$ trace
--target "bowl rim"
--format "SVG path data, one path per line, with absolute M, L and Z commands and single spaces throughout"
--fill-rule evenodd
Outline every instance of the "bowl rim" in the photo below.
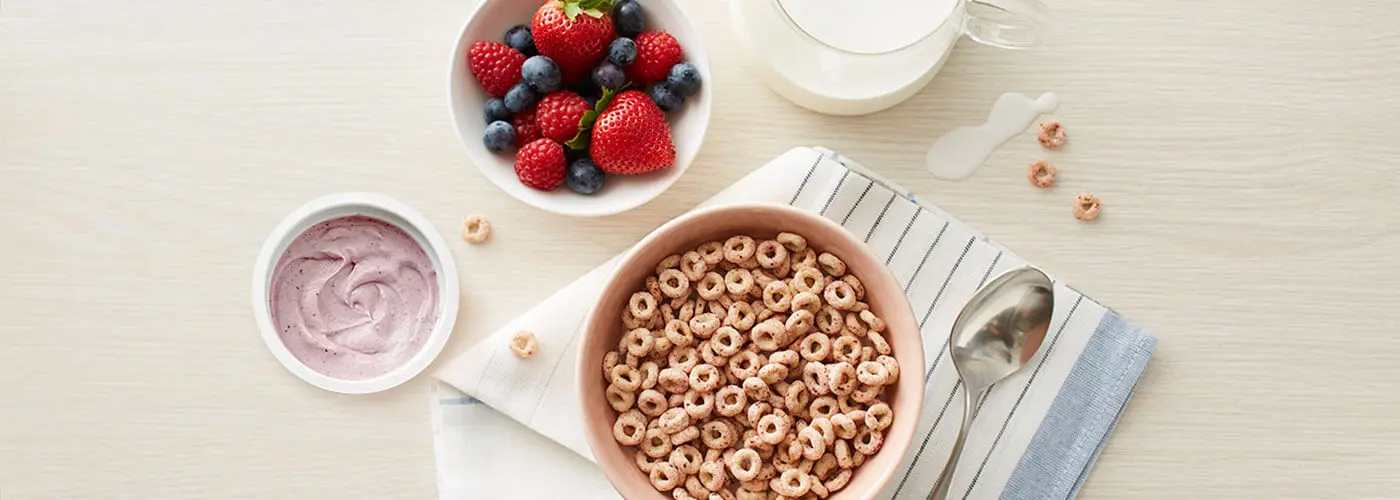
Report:
M 898 284 L 898 279 L 866 245 L 842 226 L 827 218 L 790 205 L 772 202 L 737 202 L 704 207 L 682 214 L 653 230 L 625 252 L 602 285 L 600 291 L 614 289 L 622 278 L 620 272 L 640 257 L 642 250 L 651 245 L 658 239 L 697 219 L 719 212 L 759 209 L 783 212 L 791 216 L 809 219 L 833 233 L 849 239 L 862 252 L 879 264 L 887 278 Z M 910 434 L 894 441 L 886 434 L 882 452 L 898 454 L 893 466 L 881 471 L 875 483 L 876 487 L 859 498 L 866 500 L 875 498 L 889 483 L 912 444 L 924 405 L 924 382 L 922 377 L 925 361 L 922 332 L 917 330 L 913 333 L 918 348 L 898 353 L 901 361 L 912 361 L 919 369 L 911 370 L 918 380 L 918 389 L 907 395 L 901 392 L 901 408 L 913 408 L 912 425 L 898 424 Z M 575 359 L 577 373 L 574 390 L 579 400 L 585 438 L 600 468 L 613 486 L 618 487 L 613 476 L 618 472 L 605 466 L 597 459 L 599 446 L 616 445 L 615 441 L 597 442 L 594 433 L 588 431 L 589 404 L 584 401 L 585 387 L 595 382 L 597 370 L 588 363 L 587 345 L 594 330 L 593 325 L 599 315 L 608 314 L 600 310 L 604 302 L 601 293 L 584 319 Z M 894 314 L 905 315 L 917 329 L 918 323 L 906 294 L 890 299 L 895 301 L 894 307 L 881 313 L 887 317 Z
M 675 175 L 653 181 L 659 183 L 650 193 L 625 203 L 589 203 L 572 210 L 564 210 L 557 204 L 546 203 L 535 197 L 523 197 L 505 186 L 493 176 L 486 173 L 487 166 L 475 157 L 472 147 L 467 142 L 471 140 L 462 126 L 468 118 L 459 119 L 454 90 L 459 71 L 458 66 L 465 57 L 468 44 L 467 35 L 488 3 L 499 0 L 482 0 L 473 8 L 458 33 L 448 62 L 447 75 L 447 107 L 452 126 L 467 153 L 468 160 L 498 189 L 524 204 L 555 214 L 576 217 L 602 217 L 624 213 L 642 206 L 656 199 L 666 192 L 689 170 L 704 144 L 712 116 L 713 92 L 710 85 L 704 85 L 701 91 L 707 96 L 698 104 L 686 103 L 697 108 L 687 110 L 687 116 L 698 111 L 700 124 L 694 138 L 697 146 L 688 153 L 679 153 L 671 168 L 681 169 Z M 704 36 L 677 2 L 670 0 L 647 0 L 653 2 L 664 2 L 677 12 L 679 19 L 686 31 L 694 36 L 694 42 L 685 47 L 686 59 L 698 68 L 705 82 L 713 82 Z M 673 33 L 674 29 L 666 29 L 667 33 Z
M 388 390 L 409 381 L 427 368 L 443 350 L 454 328 L 459 305 L 460 284 L 454 260 L 447 244 L 428 219 L 409 206 L 386 195 L 363 192 L 344 192 L 324 196 L 311 200 L 291 212 L 276 225 L 264 242 L 253 268 L 251 283 L 251 297 L 255 320 L 265 343 L 275 358 L 288 370 L 305 382 L 325 390 L 346 394 L 367 394 Z M 285 345 L 273 324 L 269 300 L 272 275 L 276 264 L 291 241 L 315 224 L 348 215 L 330 213 L 337 209 L 352 209 L 355 214 L 371 217 L 399 228 L 415 240 L 433 261 L 439 284 L 438 318 L 425 345 L 405 363 L 382 375 L 364 380 L 348 380 L 331 377 L 311 369 L 295 357 Z M 376 210 L 402 219 L 407 225 L 375 215 Z

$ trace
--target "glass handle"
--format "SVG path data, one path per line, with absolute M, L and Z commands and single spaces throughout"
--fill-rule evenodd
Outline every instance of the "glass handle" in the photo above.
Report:
M 1040 0 L 968 0 L 968 14 L 964 26 L 964 33 L 979 43 L 1002 48 L 1027 48 L 1042 44 L 1046 39 L 1050 25 L 1050 12 L 1048 6 Z

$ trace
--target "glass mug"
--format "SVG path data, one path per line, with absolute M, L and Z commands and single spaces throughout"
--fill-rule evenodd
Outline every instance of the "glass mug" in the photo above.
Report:
M 1027 48 L 1043 43 L 1049 26 L 1049 9 L 1039 0 L 731 0 L 731 15 L 737 37 L 746 48 L 759 75 L 772 89 L 797 104 L 817 112 L 838 115 L 861 115 L 883 110 L 903 101 L 924 88 L 942 66 L 958 38 L 964 34 L 978 43 L 1005 48 Z

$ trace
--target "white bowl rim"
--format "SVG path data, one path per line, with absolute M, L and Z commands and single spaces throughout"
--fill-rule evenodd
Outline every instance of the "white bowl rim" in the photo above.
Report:
M 447 96 L 449 117 L 454 130 L 468 153 L 468 159 L 484 176 L 501 190 L 515 199 L 530 206 L 559 215 L 579 217 L 601 217 L 624 213 L 649 203 L 670 189 L 692 165 L 704 143 L 712 116 L 712 102 L 714 97 L 709 88 L 713 79 L 704 40 L 704 35 L 694 26 L 676 1 L 664 0 L 679 12 L 681 20 L 696 39 L 698 48 L 686 50 L 686 61 L 698 66 L 704 82 L 703 92 L 709 93 L 696 111 L 701 111 L 701 124 L 695 138 L 697 146 L 687 154 L 677 156 L 673 168 L 679 166 L 681 171 L 666 180 L 657 180 L 658 184 L 649 195 L 639 197 L 630 202 L 606 204 L 588 204 L 573 210 L 563 210 L 560 206 L 541 202 L 536 198 L 521 197 L 483 170 L 487 167 L 474 159 L 466 142 L 470 140 L 460 124 L 464 120 L 458 120 L 453 91 L 458 55 L 465 56 L 457 50 L 464 47 L 463 41 L 478 16 L 488 3 L 496 0 L 481 0 L 471 11 L 455 39 L 448 62 L 447 75 Z
M 460 286 L 455 263 L 446 242 L 426 218 L 408 205 L 385 195 L 363 192 L 345 192 L 325 196 L 309 201 L 286 216 L 271 232 L 258 255 L 252 275 L 251 297 L 255 320 L 265 343 L 276 359 L 293 374 L 309 384 L 329 391 L 346 394 L 366 394 L 384 391 L 407 382 L 427 368 L 445 347 L 454 327 L 459 306 Z M 289 243 L 311 225 L 345 215 L 326 217 L 328 211 L 341 208 L 360 209 L 367 208 L 384 212 L 407 221 L 409 227 L 368 213 L 362 214 L 399 227 L 416 240 L 433 259 L 439 279 L 439 316 L 425 345 L 406 363 L 380 376 L 363 380 L 348 380 L 331 377 L 312 370 L 295 357 L 285 345 L 272 322 L 269 298 L 269 286 L 276 263 Z

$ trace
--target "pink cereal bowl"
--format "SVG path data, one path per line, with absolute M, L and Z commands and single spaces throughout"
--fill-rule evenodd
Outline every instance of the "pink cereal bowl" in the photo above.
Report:
M 887 324 L 886 336 L 901 367 L 907 367 L 885 397 L 896 417 L 885 433 L 883 448 L 858 468 L 845 489 L 830 495 L 827 500 L 873 499 L 891 479 L 911 443 L 923 401 L 923 348 L 918 325 L 900 283 L 860 239 L 824 217 L 784 205 L 756 203 L 712 207 L 694 211 L 672 220 L 646 236 L 624 256 L 606 282 L 584 325 L 576 368 L 585 435 L 598 465 L 621 495 L 632 500 L 673 498 L 654 489 L 647 476 L 636 467 L 633 452 L 613 439 L 612 429 L 616 414 L 606 400 L 601 368 L 605 354 L 616 348 L 623 333 L 619 315 L 633 292 L 644 287 L 644 281 L 662 258 L 708 241 L 721 240 L 742 233 L 758 238 L 773 238 L 779 231 L 794 232 L 807 238 L 809 246 L 839 256 L 866 287 L 866 302 Z

